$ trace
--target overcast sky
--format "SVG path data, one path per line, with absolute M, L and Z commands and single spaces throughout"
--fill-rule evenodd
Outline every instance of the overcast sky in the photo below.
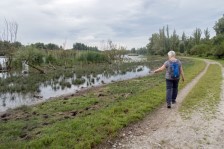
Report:
M 115 43 L 123 45 L 129 48 L 134 47 L 142 47 L 146 45 L 151 34 L 156 32 L 165 25 L 169 25 L 171 29 L 176 29 L 178 34 L 181 34 L 184 30 L 187 35 L 191 35 L 194 29 L 198 27 L 202 29 L 209 28 L 211 35 L 215 34 L 213 30 L 214 23 L 221 17 L 224 12 L 224 0 L 0 0 L 0 17 L 1 23 L 0 33 L 2 30 L 4 18 L 15 21 L 19 24 L 18 39 L 20 41 L 24 44 L 28 44 L 36 42 L 43 42 L 47 43 L 51 42 L 60 45 L 66 40 L 67 42 L 67 48 L 71 47 L 72 43 L 79 42 L 94 46 L 101 46 L 103 40 L 111 39 Z

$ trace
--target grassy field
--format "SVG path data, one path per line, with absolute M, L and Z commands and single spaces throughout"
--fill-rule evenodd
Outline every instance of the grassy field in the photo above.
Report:
M 193 111 L 203 110 L 204 111 L 211 113 L 211 112 L 215 112 L 214 107 L 216 106 L 220 99 L 220 97 L 221 87 L 220 89 L 222 77 L 221 74 L 221 70 L 220 66 L 214 64 L 209 66 L 208 70 L 204 76 L 200 79 L 198 83 L 192 90 L 188 95 L 184 101 L 180 110 L 181 111 L 183 116 L 187 118 L 189 118 Z
M 165 88 L 164 73 L 161 74 L 114 83 L 103 87 L 94 89 L 82 95 L 70 98 L 65 98 L 44 103 L 31 107 L 27 107 L 25 106 L 1 116 L 0 127 L 0 148 L 8 149 L 9 148 L 84 148 L 86 149 L 94 147 L 109 137 L 114 137 L 120 129 L 142 118 L 147 114 L 165 102 Z M 180 88 L 184 87 L 186 83 L 190 81 L 199 73 L 204 69 L 205 65 L 203 61 L 182 59 L 185 71 L 186 81 L 183 85 L 181 82 Z

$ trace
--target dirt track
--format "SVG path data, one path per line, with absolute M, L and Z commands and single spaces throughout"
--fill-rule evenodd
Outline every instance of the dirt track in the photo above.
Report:
M 178 108 L 180 107 L 181 103 L 186 96 L 203 75 L 205 74 L 209 65 L 215 62 L 206 61 L 207 65 L 205 69 L 193 80 L 183 89 L 179 93 L 177 99 L 177 104 L 173 105 L 171 110 L 168 110 L 165 105 L 148 116 L 144 120 L 126 128 L 122 131 L 117 139 L 112 141 L 108 141 L 107 145 L 99 148 L 107 148 L 130 149 L 140 149 L 163 148 L 167 149 L 180 148 L 203 148 L 220 149 L 224 148 L 224 79 L 222 85 L 222 90 L 220 103 L 218 108 L 216 114 L 207 119 L 206 120 L 202 113 L 198 112 L 193 113 L 190 119 L 183 119 L 180 115 Z M 222 73 L 224 78 L 224 68 L 222 68 Z

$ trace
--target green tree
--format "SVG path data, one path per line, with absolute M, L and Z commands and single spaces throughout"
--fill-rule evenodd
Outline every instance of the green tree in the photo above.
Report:
M 96 47 L 88 46 L 82 43 L 76 43 L 74 44 L 73 45 L 73 50 L 89 50 L 98 51 L 98 48 Z
M 30 45 L 33 47 L 39 49 L 46 49 L 45 44 L 40 42 L 38 42 Z
M 21 47 L 22 47 L 22 43 L 17 41 L 10 44 L 15 48 L 18 49 Z
M 179 45 L 179 51 L 180 53 L 184 53 L 185 51 L 185 45 L 183 41 L 181 41 Z
M 196 45 L 200 44 L 202 32 L 201 29 L 197 28 L 196 28 L 193 33 L 193 37 L 195 45 Z
M 187 41 L 187 38 L 185 32 L 183 32 L 181 38 L 182 41 L 185 42 Z
M 136 49 L 134 48 L 132 48 L 131 51 L 131 53 L 136 53 Z
M 214 56 L 220 59 L 224 57 L 224 40 L 221 44 L 214 46 Z
M 148 40 L 150 41 L 148 45 L 147 46 L 149 53 L 153 55 L 156 54 L 158 54 L 158 52 L 160 49 L 160 41 L 159 43 L 160 39 L 159 34 L 158 33 L 155 33 L 151 35 L 153 36 Z
M 221 18 L 216 22 L 214 27 L 213 27 L 216 32 L 216 35 L 223 34 L 224 34 L 224 16 L 223 14 L 222 18 Z
M 13 54 L 13 52 L 17 50 L 21 47 L 22 47 L 22 45 L 19 41 L 18 43 L 17 41 L 12 43 L 8 41 L 1 41 L 0 39 L 0 55 L 4 55 L 4 56 Z
M 47 44 L 46 43 L 45 48 L 48 50 L 59 50 L 60 49 L 58 45 L 51 43 Z
M 166 29 L 166 51 L 167 53 L 170 49 L 170 39 L 169 30 L 169 26 L 167 24 Z
M 210 37 L 210 33 L 208 29 L 208 28 L 205 30 L 204 31 L 205 41 L 209 41 Z
M 224 40 L 224 35 L 220 34 L 218 35 L 216 35 L 215 38 L 214 36 L 212 40 L 214 47 L 216 45 L 220 45 Z
M 163 27 L 163 28 L 159 30 L 159 34 L 160 38 L 159 37 L 160 42 L 159 40 L 160 44 L 160 50 L 159 48 L 160 52 L 164 53 L 168 50 L 165 49 L 167 48 L 166 45 L 166 38 L 165 31 L 165 27 Z
M 171 46 L 172 50 L 177 51 L 178 51 L 179 45 L 179 37 L 176 33 L 176 31 L 174 28 L 173 34 L 172 34 L 170 39 L 171 41 Z
M 169 51 L 170 49 L 171 43 L 170 45 L 170 40 L 169 29 L 168 24 L 167 26 L 162 28 L 163 29 L 159 29 L 159 33 L 156 33 L 152 34 L 151 39 L 150 37 L 149 42 L 146 47 L 148 50 L 148 52 L 146 53 L 150 54 L 163 55 Z
M 179 51 L 180 53 L 184 53 L 186 50 L 187 41 L 187 37 L 185 33 L 186 32 L 183 32 L 181 38 L 181 40 L 179 46 Z
M 189 55 L 190 53 L 191 48 L 196 44 L 194 44 L 194 40 L 191 36 L 190 39 L 189 37 L 185 43 L 185 52 L 186 50 Z
M 138 54 L 143 55 L 147 55 L 148 54 L 147 49 L 146 47 L 142 47 L 136 50 L 137 55 Z

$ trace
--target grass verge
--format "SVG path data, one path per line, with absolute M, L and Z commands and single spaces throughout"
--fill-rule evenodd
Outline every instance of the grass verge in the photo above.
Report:
M 221 64 L 224 68 L 224 60 L 222 59 L 211 59 L 220 63 L 221 63 Z
M 211 113 L 215 112 L 215 107 L 219 101 L 220 100 L 220 96 L 221 88 L 220 89 L 222 77 L 221 74 L 221 70 L 220 66 L 212 64 L 213 65 L 210 65 L 207 72 L 206 73 L 199 81 L 196 85 L 190 92 L 184 101 L 180 109 L 180 110 L 185 118 L 189 118 L 191 116 L 192 112 L 196 111 L 201 110 Z
M 92 148 L 109 137 L 115 136 L 120 129 L 131 123 L 143 118 L 151 111 L 165 102 L 165 87 L 164 74 L 159 74 L 151 76 L 119 82 L 91 91 L 84 95 L 70 98 L 66 98 L 58 100 L 54 100 L 31 107 L 22 107 L 1 116 L 0 127 L 0 148 L 79 148 Z M 194 77 L 204 69 L 205 65 L 203 61 L 182 59 L 186 77 L 186 83 L 193 79 Z M 186 84 L 180 84 L 181 89 Z

